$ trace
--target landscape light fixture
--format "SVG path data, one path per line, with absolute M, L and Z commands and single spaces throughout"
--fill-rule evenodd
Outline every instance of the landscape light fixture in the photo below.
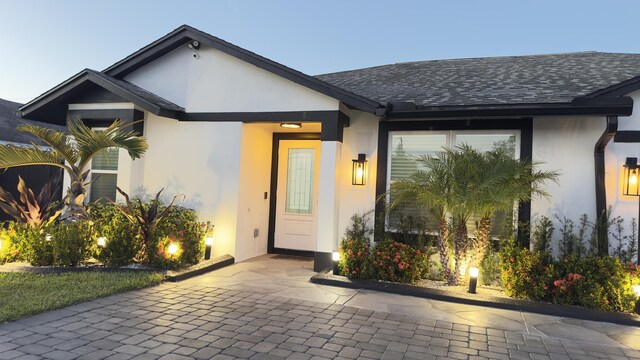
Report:
M 214 237 L 212 236 L 207 236 L 205 239 L 205 245 L 206 245 L 204 258 L 205 260 L 209 260 L 211 256 L 211 251 L 214 240 Z
M 171 243 L 168 248 L 168 254 L 173 256 L 174 254 L 175 256 L 178 251 L 178 245 L 174 243 Z
M 298 129 L 302 127 L 302 124 L 300 123 L 282 123 L 281 122 L 280 127 L 292 129 Z
M 352 160 L 353 164 L 352 173 L 352 185 L 366 185 L 366 172 L 367 162 L 365 154 L 358 154 L 358 158 Z
M 639 177 L 640 167 L 637 161 L 637 157 L 627 157 L 624 165 L 623 166 L 623 174 L 622 194 L 626 196 L 638 196 L 640 200 L 640 181 Z M 638 252 L 636 258 L 636 264 L 640 266 L 640 242 L 638 242 Z M 638 219 L 640 219 L 640 203 L 639 206 L 639 214 Z
M 476 293 L 477 282 L 478 278 L 479 271 L 477 267 L 471 267 L 470 270 L 470 276 L 468 292 L 474 294 Z
M 97 246 L 100 247 L 105 247 L 106 245 L 106 237 L 99 237 L 97 240 Z
M 45 239 L 45 241 L 50 242 L 52 240 L 52 236 L 50 234 L 46 234 Z
M 339 266 L 340 254 L 338 251 L 334 251 L 332 254 L 333 270 L 333 275 L 339 275 L 340 273 Z

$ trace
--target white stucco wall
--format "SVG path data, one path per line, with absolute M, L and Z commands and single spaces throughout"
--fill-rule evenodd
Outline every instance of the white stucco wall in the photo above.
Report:
M 342 147 L 339 184 L 340 202 L 338 218 L 338 242 L 343 236 L 345 231 L 351 224 L 351 217 L 356 213 L 361 214 L 373 210 L 375 206 L 375 195 L 378 154 L 377 149 L 379 118 L 371 114 L 352 110 L 349 114 L 351 118 L 351 126 L 344 129 L 344 134 Z M 352 160 L 357 158 L 359 153 L 366 154 L 368 170 L 368 177 L 364 186 L 352 186 Z M 371 216 L 372 221 L 369 225 L 373 225 L 373 216 Z
M 240 172 L 239 181 L 238 216 L 236 235 L 236 260 L 240 261 L 267 253 L 270 180 L 272 144 L 272 133 L 267 126 L 244 124 L 242 131 L 242 143 L 240 153 Z M 254 238 L 254 229 L 258 230 L 258 236 Z M 266 191 L 268 198 L 263 197 Z
M 596 217 L 595 198 L 595 183 L 594 148 L 605 127 L 605 119 L 601 117 L 538 117 L 533 119 L 533 142 L 532 161 L 541 163 L 539 170 L 555 170 L 561 172 L 557 183 L 547 182 L 546 187 L 551 197 L 549 199 L 537 198 L 532 201 L 532 223 L 542 215 L 552 218 L 556 215 L 564 216 L 577 221 L 581 214 L 586 213 L 592 221 Z
M 147 114 L 145 129 L 145 136 L 149 144 L 149 149 L 144 159 L 144 186 L 137 191 L 147 194 L 154 194 L 164 187 L 163 198 L 170 199 L 175 195 L 184 194 L 186 198 L 177 204 L 195 209 L 202 221 L 211 221 L 215 226 L 215 241 L 211 256 L 226 254 L 235 255 L 240 177 L 240 161 L 242 133 L 242 124 L 237 122 L 182 122 Z
M 126 76 L 126 80 L 184 107 L 187 112 L 251 112 L 337 110 L 339 106 L 339 101 L 262 69 L 219 51 L 204 45 L 198 50 L 188 49 L 185 45 Z
M 613 216 L 621 216 L 624 220 L 627 229 L 630 229 L 631 219 L 635 217 L 638 221 L 638 205 L 639 198 L 635 196 L 622 196 L 622 167 L 627 157 L 633 157 L 640 158 L 640 144 L 636 143 L 616 143 L 611 140 L 605 151 L 605 161 L 606 167 L 605 182 L 607 189 L 607 204 L 612 206 Z M 629 117 L 619 117 L 618 127 L 618 131 L 636 131 L 640 130 L 640 91 L 637 91 L 626 96 L 631 96 L 634 101 L 633 114 Z

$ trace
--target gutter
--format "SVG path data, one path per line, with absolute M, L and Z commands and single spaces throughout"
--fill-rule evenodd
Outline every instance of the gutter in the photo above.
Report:
M 603 115 L 608 116 L 612 115 L 627 116 L 631 115 L 633 107 L 633 100 L 628 97 L 618 97 L 616 98 L 605 98 L 591 99 L 577 98 L 570 102 L 562 103 L 534 103 L 512 104 L 502 104 L 439 106 L 427 106 L 417 105 L 412 102 L 396 102 L 387 104 L 386 120 L 403 119 L 457 118 L 480 117 L 548 116 L 577 115 Z
M 596 222 L 598 239 L 598 254 L 602 256 L 608 255 L 608 227 L 606 226 L 607 218 L 607 213 L 605 179 L 605 149 L 608 143 L 615 137 L 618 127 L 618 116 L 611 115 L 606 117 L 606 126 L 605 130 L 596 143 L 594 151 L 595 171 L 596 214 L 598 221 Z

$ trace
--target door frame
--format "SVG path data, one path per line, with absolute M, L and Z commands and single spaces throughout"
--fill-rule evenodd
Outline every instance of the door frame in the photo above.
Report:
M 278 170 L 278 153 L 280 145 L 280 140 L 321 140 L 321 133 L 273 133 L 272 159 L 271 166 L 270 198 L 269 201 L 269 224 L 267 253 L 272 254 L 281 254 L 312 257 L 316 253 L 313 251 L 294 250 L 290 249 L 278 248 L 274 247 L 275 241 L 275 236 L 276 208 L 277 201 L 276 196 L 277 192 Z

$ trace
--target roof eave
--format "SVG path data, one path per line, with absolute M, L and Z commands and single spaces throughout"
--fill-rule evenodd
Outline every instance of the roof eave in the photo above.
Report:
M 568 103 L 546 103 L 512 104 L 475 105 L 465 106 L 450 106 L 434 107 L 416 106 L 412 110 L 408 103 L 390 104 L 390 109 L 386 114 L 386 120 L 405 119 L 455 118 L 513 117 L 585 115 L 610 115 L 627 116 L 631 115 L 633 108 L 633 99 L 626 97 L 617 97 L 613 98 L 600 98 L 596 100 L 592 99 L 588 101 L 580 98 Z

